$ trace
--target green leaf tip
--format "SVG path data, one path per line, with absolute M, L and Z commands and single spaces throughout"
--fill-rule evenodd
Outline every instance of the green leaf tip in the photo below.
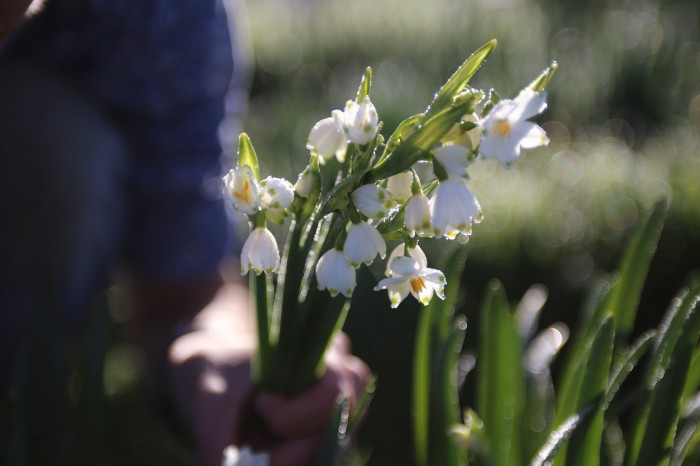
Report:
M 542 72 L 528 87 L 530 89 L 536 92 L 539 92 L 544 90 L 558 67 L 558 63 L 554 60 L 551 65 Z
M 366 69 L 357 92 L 357 102 L 360 103 L 365 97 L 369 95 L 370 91 L 371 83 L 372 72 L 371 67 L 368 66 Z
M 260 181 L 258 158 L 249 137 L 246 133 L 241 133 L 239 137 L 238 154 L 238 165 L 241 166 L 248 165 L 251 169 L 256 180 Z

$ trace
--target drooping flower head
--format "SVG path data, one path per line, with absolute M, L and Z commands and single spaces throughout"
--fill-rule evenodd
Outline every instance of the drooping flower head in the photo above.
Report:
M 343 249 L 346 259 L 353 267 L 357 268 L 363 263 L 370 265 L 378 254 L 383 259 L 386 255 L 386 244 L 383 238 L 375 227 L 366 222 L 360 222 L 349 227 Z
M 440 299 L 444 299 L 444 287 L 446 283 L 446 279 L 441 271 L 427 267 L 427 259 L 420 247 L 408 248 L 408 256 L 403 256 L 403 245 L 393 251 L 390 260 L 388 273 L 390 276 L 380 281 L 374 290 L 387 289 L 392 308 L 396 308 L 410 294 L 423 305 L 427 305 L 436 293 Z
M 459 145 L 449 145 L 447 146 L 441 146 L 433 149 L 433 156 L 443 167 L 447 172 L 449 177 L 456 177 L 460 178 L 466 175 L 466 169 L 471 163 L 470 151 L 466 147 Z
M 352 201 L 355 207 L 363 214 L 369 218 L 374 219 L 380 219 L 386 216 L 389 210 L 395 207 L 396 203 L 392 198 L 388 190 L 374 184 L 368 184 L 358 187 L 351 195 Z
M 275 211 L 285 209 L 291 204 L 294 199 L 294 186 L 288 181 L 281 178 L 268 177 L 260 182 L 260 189 L 259 193 L 261 206 L 263 210 L 271 210 Z
M 433 235 L 431 212 L 429 200 L 423 193 L 419 193 L 412 196 L 408 201 L 405 208 L 404 217 L 405 225 L 411 237 L 417 234 L 422 237 L 432 237 Z
M 256 227 L 245 242 L 242 249 L 241 256 L 241 261 L 242 275 L 247 274 L 250 267 L 258 274 L 263 272 L 268 273 L 278 272 L 280 264 L 280 258 L 278 246 L 276 240 L 270 231 L 265 227 Z
M 334 117 L 328 117 L 316 123 L 312 128 L 308 137 L 307 147 L 311 152 L 319 157 L 320 163 L 325 163 L 326 159 L 335 156 L 341 164 L 345 159 L 345 155 L 347 148 L 347 135 L 342 131 Z
M 404 202 L 412 196 L 413 173 L 410 171 L 406 171 L 389 177 L 387 180 L 387 189 L 396 201 Z
M 316 266 L 316 276 L 319 290 L 327 289 L 331 295 L 335 297 L 340 293 L 349 298 L 351 297 L 356 284 L 355 268 L 347 262 L 343 251 L 335 249 L 330 249 L 321 256 Z
M 234 208 L 239 211 L 246 214 L 252 214 L 256 212 L 260 209 L 260 201 L 257 184 L 251 168 L 247 165 L 243 165 L 232 169 L 224 176 L 223 181 L 226 192 Z
M 374 106 L 370 100 L 369 96 L 365 96 L 361 102 L 351 101 L 347 101 L 344 111 L 336 110 L 331 113 L 339 128 L 343 131 L 350 142 L 361 145 L 366 144 L 373 139 L 377 132 L 378 128 L 378 115 Z
M 480 222 L 482 215 L 480 205 L 461 179 L 450 178 L 440 182 L 430 202 L 432 217 L 432 225 L 435 236 L 444 236 L 449 239 L 453 239 L 458 235 L 470 236 L 472 222 Z
M 482 139 L 479 151 L 487 159 L 495 157 L 504 165 L 508 165 L 514 162 L 519 156 L 522 149 L 530 149 L 549 144 L 549 141 L 544 130 L 536 124 L 525 120 L 540 113 L 546 109 L 546 95 L 545 91 L 537 92 L 525 88 L 514 100 L 501 100 L 484 119 L 483 124 L 484 135 Z

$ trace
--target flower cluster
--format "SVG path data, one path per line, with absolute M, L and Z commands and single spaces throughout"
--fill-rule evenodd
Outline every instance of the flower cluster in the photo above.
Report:
M 410 294 L 423 304 L 429 303 L 433 295 L 443 298 L 445 277 L 439 270 L 428 268 L 427 259 L 417 243 L 427 238 L 468 241 L 474 224 L 480 222 L 483 216 L 480 204 L 468 187 L 468 172 L 471 165 L 481 159 L 497 158 L 504 166 L 511 166 L 519 157 L 523 149 L 532 149 L 549 143 L 544 129 L 529 120 L 546 109 L 546 95 L 543 89 L 551 73 L 552 68 L 512 99 L 499 99 L 493 91 L 487 99 L 485 93 L 466 85 L 475 63 L 468 60 L 445 85 L 426 112 L 405 120 L 387 140 L 382 136 L 378 113 L 369 96 L 371 74 L 369 70 L 364 77 L 356 98 L 347 102 L 343 110 L 336 110 L 313 126 L 308 137 L 309 163 L 294 185 L 283 179 L 269 177 L 259 182 L 256 154 L 246 136 L 242 135 L 238 165 L 223 179 L 232 207 L 249 216 L 252 231 L 243 248 L 241 263 L 244 275 L 251 268 L 257 273 L 273 274 L 280 270 L 279 246 L 266 225 L 267 221 L 282 223 L 289 217 L 295 222 L 307 222 L 317 245 L 308 249 L 308 260 L 302 261 L 307 270 L 297 271 L 315 282 L 319 289 L 350 298 L 356 285 L 356 269 L 386 256 L 388 240 L 399 244 L 389 256 L 386 276 L 374 289 L 387 289 L 392 308 L 396 307 Z M 415 168 L 418 163 L 432 166 L 426 180 L 420 180 Z M 323 192 L 321 179 L 331 175 L 336 181 L 335 187 Z M 482 61 L 490 50 L 476 58 Z

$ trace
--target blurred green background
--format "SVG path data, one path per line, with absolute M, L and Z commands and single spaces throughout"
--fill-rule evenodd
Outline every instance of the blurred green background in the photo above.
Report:
M 510 171 L 492 163 L 476 163 L 472 170 L 470 186 L 482 205 L 486 219 L 474 228 L 463 283 L 463 294 L 459 310 L 469 318 L 466 351 L 476 346 L 477 311 L 486 282 L 495 277 L 502 281 L 511 299 L 519 299 L 528 287 L 539 282 L 549 290 L 541 325 L 563 320 L 573 331 L 585 294 L 599 276 L 615 268 L 622 246 L 645 209 L 663 195 L 671 203 L 667 221 L 642 299 L 638 329 L 653 327 L 687 274 L 700 264 L 700 5 L 696 0 L 635 1 L 434 0 L 354 0 L 256 0 L 247 3 L 247 28 L 252 46 L 254 71 L 248 113 L 242 127 L 250 135 L 262 163 L 261 173 L 294 179 L 307 162 L 306 139 L 311 126 L 353 97 L 365 66 L 373 67 L 372 97 L 388 135 L 403 118 L 422 111 L 440 86 L 472 51 L 494 37 L 499 45 L 472 81 L 475 88 L 495 89 L 503 97 L 512 97 L 554 59 L 560 66 L 549 86 L 549 108 L 538 120 L 552 138 L 548 148 L 526 153 Z M 379 377 L 377 392 L 360 439 L 364 458 L 372 465 L 412 465 L 410 418 L 410 372 L 416 319 L 420 309 L 410 301 L 391 311 L 385 294 L 371 291 L 376 279 L 370 272 L 362 274 L 346 329 L 353 339 L 355 352 L 366 360 Z M 108 354 L 105 380 L 111 415 L 110 433 L 124 439 L 112 448 L 116 464 L 129 458 L 129 464 L 185 464 L 190 459 L 176 437 L 152 438 L 130 433 L 143 410 L 134 408 L 132 379 L 137 376 L 127 349 L 115 345 Z M 424 247 L 435 264 L 451 249 L 443 242 Z M 137 433 L 153 428 L 141 421 Z

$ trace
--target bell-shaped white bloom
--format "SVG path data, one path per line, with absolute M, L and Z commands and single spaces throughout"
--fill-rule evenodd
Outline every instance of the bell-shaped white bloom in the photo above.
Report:
M 391 264 L 394 259 L 401 256 L 405 255 L 406 251 L 406 247 L 405 243 L 400 243 L 394 248 L 387 259 L 386 264 L 385 275 L 388 277 L 394 276 L 391 270 Z M 427 258 L 423 250 L 416 244 L 415 248 L 409 246 L 407 251 L 409 256 L 413 258 L 420 263 L 427 264 Z
M 544 130 L 536 124 L 525 120 L 545 111 L 546 105 L 546 92 L 535 92 L 529 89 L 525 89 L 513 100 L 503 100 L 498 103 L 485 118 L 483 122 L 484 135 L 482 139 L 479 151 L 487 159 L 495 157 L 504 165 L 508 165 L 514 162 L 520 154 L 522 149 L 530 149 L 549 144 L 549 141 Z
M 390 263 L 390 277 L 381 280 L 375 288 L 375 290 L 387 289 L 392 308 L 396 308 L 410 293 L 422 304 L 427 305 L 435 293 L 444 300 L 444 288 L 446 281 L 443 273 L 436 269 L 428 268 L 425 256 L 418 248 L 408 248 L 410 257 L 401 255 L 393 258 Z
M 256 212 L 260 209 L 260 201 L 257 184 L 254 177 L 252 170 L 249 166 L 245 165 L 232 169 L 229 173 L 224 176 L 223 181 L 226 192 L 235 209 L 246 214 L 252 214 Z
M 480 205 L 461 179 L 455 179 L 451 178 L 440 182 L 430 202 L 433 231 L 436 237 L 443 235 L 449 239 L 453 239 L 459 234 L 468 236 L 471 232 L 471 225 L 473 221 L 478 223 L 482 217 Z
M 466 173 L 466 169 L 471 163 L 470 151 L 466 147 L 459 145 L 449 145 L 438 147 L 433 149 L 433 155 L 437 160 L 445 169 L 450 177 L 463 177 Z
M 268 177 L 261 181 L 259 194 L 261 206 L 264 210 L 270 210 L 277 211 L 285 209 L 291 204 L 294 199 L 294 186 L 288 181 L 281 178 Z
M 442 143 L 447 144 L 451 144 L 463 146 L 467 148 L 471 152 L 480 145 L 482 129 L 481 126 L 481 121 L 478 115 L 474 114 L 463 115 L 460 123 L 456 123 L 445 135 L 441 140 Z M 475 127 L 466 131 L 463 128 L 462 122 L 467 122 L 475 124 Z
M 428 198 L 424 194 L 421 193 L 411 196 L 405 207 L 404 218 L 405 225 L 409 232 L 411 237 L 417 235 L 424 237 L 432 237 L 433 235 L 431 215 L 431 211 Z
M 366 222 L 362 222 L 357 224 L 353 224 L 349 227 L 344 245 L 344 253 L 347 260 L 353 267 L 358 268 L 361 263 L 370 264 L 378 254 L 382 259 L 386 256 L 386 244 L 382 236 L 375 227 Z
M 330 249 L 321 256 L 316 266 L 316 276 L 319 290 L 327 289 L 332 297 L 340 293 L 347 297 L 351 297 L 356 284 L 356 280 L 355 269 L 347 261 L 343 252 L 336 249 Z
M 240 449 L 232 445 L 223 450 L 222 466 L 269 466 L 269 454 L 263 452 L 255 453 L 248 447 L 244 447 Z
M 344 111 L 336 110 L 332 112 L 333 117 L 350 142 L 361 145 L 366 144 L 373 139 L 377 132 L 378 128 L 378 115 L 374 106 L 370 100 L 369 96 L 365 96 L 362 102 L 347 101 Z
M 374 219 L 382 219 L 390 210 L 396 206 L 396 202 L 392 198 L 388 190 L 373 184 L 368 184 L 358 187 L 351 195 L 352 201 L 355 207 L 363 214 L 369 218 Z
M 387 189 L 397 201 L 403 202 L 410 198 L 412 195 L 413 173 L 410 171 L 406 171 L 392 176 L 387 179 Z
M 280 264 L 280 256 L 278 246 L 276 240 L 270 231 L 265 227 L 256 227 L 245 242 L 242 249 L 241 260 L 242 275 L 247 274 L 250 267 L 258 274 L 263 272 L 268 273 L 278 272 Z
M 318 156 L 321 163 L 325 163 L 325 159 L 335 156 L 340 163 L 344 161 L 347 148 L 347 139 L 346 135 L 339 126 L 334 117 L 328 117 L 316 123 L 311 130 L 307 142 L 307 148 L 314 154 Z
M 311 192 L 313 186 L 312 175 L 309 167 L 308 167 L 299 174 L 297 181 L 294 186 L 294 190 L 300 197 L 304 198 L 308 198 Z

